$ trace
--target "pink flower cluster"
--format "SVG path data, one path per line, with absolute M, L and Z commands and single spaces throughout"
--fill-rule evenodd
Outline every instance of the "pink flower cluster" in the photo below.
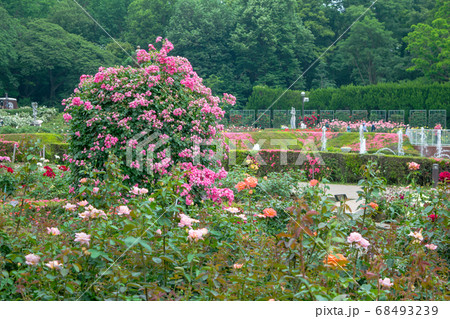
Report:
M 182 228 L 182 227 L 187 226 L 187 227 L 191 228 L 193 223 L 198 223 L 201 221 L 191 218 L 188 216 L 184 214 L 180 214 L 179 217 L 180 217 L 180 221 L 178 224 L 178 226 Z
M 203 229 L 198 229 L 196 230 L 190 229 L 188 233 L 188 238 L 195 241 L 201 240 L 205 239 L 202 237 L 207 234 L 208 234 L 208 230 L 205 228 L 201 228 Z
M 347 238 L 347 242 L 350 244 L 356 244 L 358 247 L 363 248 L 367 248 L 370 244 L 367 240 L 362 237 L 362 235 L 356 232 L 352 232 Z
M 419 164 L 415 162 L 411 162 L 407 163 L 408 165 L 408 169 L 411 171 L 415 171 L 420 169 L 420 164 Z
M 213 145 L 217 136 L 223 129 L 223 125 L 219 124 L 225 113 L 219 104 L 223 103 L 234 105 L 236 100 L 232 95 L 224 94 L 222 99 L 211 95 L 211 90 L 202 84 L 202 80 L 194 71 L 188 60 L 182 57 L 167 55 L 174 47 L 167 39 L 157 38 L 163 43 L 160 52 L 153 45 L 149 45 L 149 50 L 138 50 L 137 59 L 140 64 L 139 68 L 121 66 L 106 68 L 101 67 L 95 75 L 82 75 L 78 86 L 73 96 L 63 101 L 65 107 L 64 120 L 70 124 L 74 133 L 71 137 L 72 153 L 63 157 L 75 166 L 81 167 L 89 163 L 96 163 L 98 170 L 110 151 L 122 159 L 130 146 L 137 151 L 132 154 L 137 158 L 131 160 L 124 170 L 129 185 L 141 184 L 145 181 L 151 182 L 167 174 L 178 164 L 191 164 L 185 176 L 188 181 L 187 186 L 180 190 L 185 198 L 187 204 L 192 204 L 195 200 L 199 201 L 205 195 L 216 202 L 233 199 L 233 191 L 219 188 L 216 182 L 226 176 L 219 161 L 213 160 L 215 153 Z M 159 139 L 139 149 L 137 134 L 143 133 L 148 137 L 155 132 L 159 132 Z M 136 187 L 130 192 L 135 195 L 141 195 L 140 189 Z M 177 149 L 165 152 L 166 144 Z M 73 168 L 74 176 L 80 169 Z M 86 146 L 80 146 L 81 138 Z M 146 156 L 144 162 L 137 159 Z M 192 166 L 193 162 L 202 164 Z M 160 149 L 156 150 L 157 144 Z

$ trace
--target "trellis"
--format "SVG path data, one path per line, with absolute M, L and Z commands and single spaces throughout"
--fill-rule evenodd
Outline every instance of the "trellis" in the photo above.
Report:
M 269 110 L 257 110 L 256 120 L 256 124 L 258 127 L 265 128 L 270 128 L 271 126 L 271 111 Z
M 320 110 L 320 119 L 323 120 L 333 120 L 334 118 L 334 110 Z
M 351 113 L 350 110 L 336 110 L 334 115 L 336 120 L 342 121 L 346 121 L 344 122 L 350 121 L 351 117 Z
M 352 113 L 352 121 L 367 121 L 368 119 L 368 111 L 366 110 L 353 110 Z
M 428 126 L 429 128 L 433 128 L 438 124 L 439 124 L 443 127 L 441 128 L 446 128 L 446 123 L 447 117 L 446 110 L 429 110 L 428 122 Z
M 388 120 L 389 122 L 400 123 L 404 123 L 405 121 L 405 111 L 403 110 L 389 110 L 388 113 Z
M 409 125 L 412 127 L 423 127 L 427 126 L 427 111 L 425 110 L 410 110 L 409 119 Z
M 255 110 L 231 110 L 230 113 L 230 125 L 239 126 L 250 126 L 254 124 L 255 118 Z
M 273 110 L 273 117 L 272 122 L 273 128 L 281 128 L 282 125 L 287 126 L 291 125 L 290 124 L 290 119 L 291 117 L 290 110 Z
M 369 120 L 373 122 L 374 121 L 386 121 L 386 117 L 387 113 L 386 110 L 371 110 Z

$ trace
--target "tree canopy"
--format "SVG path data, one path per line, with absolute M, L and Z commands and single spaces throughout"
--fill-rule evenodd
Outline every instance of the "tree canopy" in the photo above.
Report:
M 100 66 L 133 65 L 137 47 L 145 48 L 159 36 L 168 38 L 175 46 L 174 54 L 187 57 L 192 63 L 196 71 L 215 94 L 232 93 L 237 97 L 236 108 L 245 105 L 254 85 L 263 85 L 285 89 L 298 79 L 293 88 L 303 90 L 351 85 L 366 85 L 387 82 L 399 82 L 422 78 L 427 81 L 448 82 L 449 58 L 449 0 L 379 0 L 358 22 L 353 23 L 373 2 L 369 0 L 144 0 L 0 0 L 0 55 L 0 95 L 9 92 L 11 96 L 18 97 L 21 106 L 35 100 L 55 107 L 63 97 L 68 95 L 81 74 L 90 73 Z M 338 38 L 337 45 L 331 48 L 301 77 L 302 73 Z

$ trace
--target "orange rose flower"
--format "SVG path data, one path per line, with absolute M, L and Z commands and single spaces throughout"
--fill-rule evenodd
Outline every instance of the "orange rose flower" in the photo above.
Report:
M 235 187 L 238 191 L 239 192 L 244 189 L 247 188 L 247 184 L 244 182 L 239 182 L 239 183 L 235 185 Z
M 247 177 L 244 181 L 247 186 L 253 188 L 257 186 L 258 182 L 258 180 L 254 177 Z
M 344 268 L 349 261 L 341 254 L 336 254 L 336 256 L 332 254 L 330 254 L 329 253 L 328 258 L 324 258 L 323 263 L 326 265 L 328 265 L 335 269 L 336 268 Z
M 369 205 L 372 209 L 377 210 L 379 206 L 375 203 L 374 202 L 370 202 L 372 203 L 369 203 Z
M 266 217 L 268 217 L 272 218 L 277 216 L 277 212 L 272 208 L 267 208 L 263 210 L 265 218 Z
M 318 180 L 314 179 L 309 182 L 309 183 L 311 187 L 317 186 L 316 185 L 320 182 Z

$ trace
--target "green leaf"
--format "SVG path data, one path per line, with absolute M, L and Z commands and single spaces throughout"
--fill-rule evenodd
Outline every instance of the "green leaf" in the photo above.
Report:
M 332 241 L 339 243 L 344 243 L 345 241 L 346 240 L 340 237 L 334 237 L 333 236 Z
M 318 229 L 321 229 L 326 227 L 327 225 L 327 223 L 322 222 L 318 224 Z
M 76 272 L 80 272 L 82 269 L 81 265 L 77 264 L 79 263 L 74 263 L 76 264 L 73 264 L 73 267 Z
M 157 264 L 161 264 L 162 263 L 162 259 L 158 257 L 152 257 L 152 261 L 156 263 Z

